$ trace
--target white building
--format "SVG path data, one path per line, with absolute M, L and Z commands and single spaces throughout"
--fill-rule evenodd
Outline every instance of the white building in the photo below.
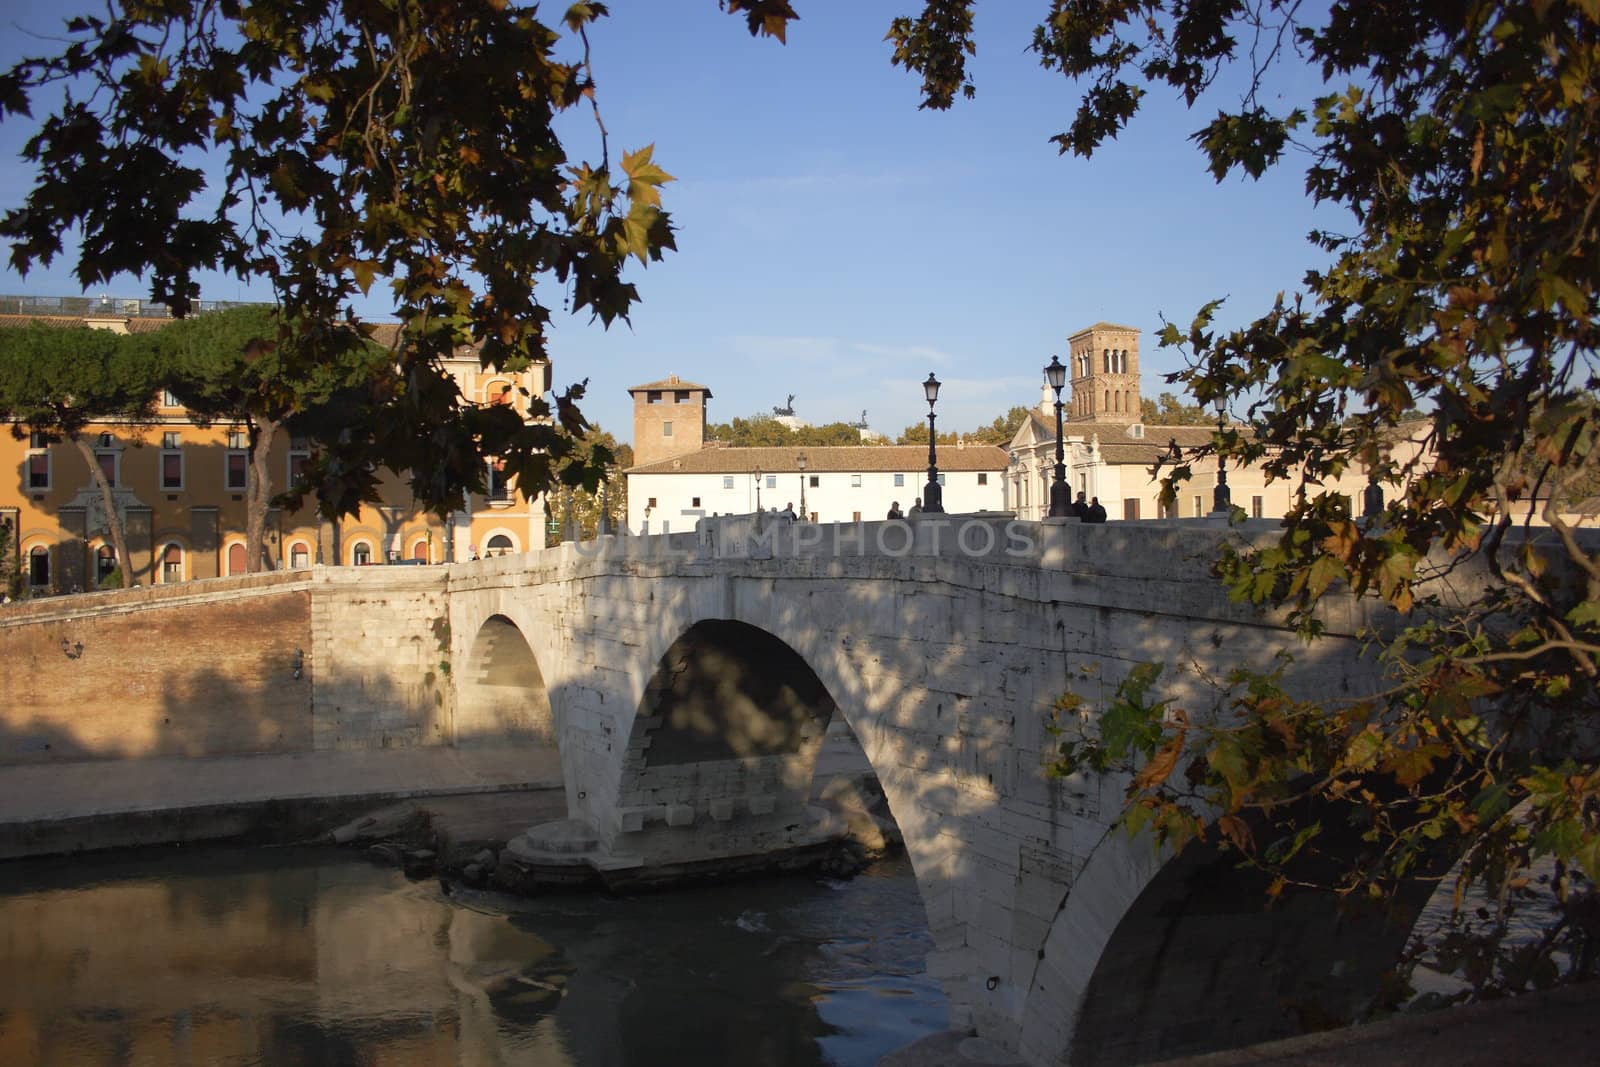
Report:
M 1081 491 L 1089 501 L 1097 497 L 1111 519 L 1194 518 L 1212 513 L 1217 474 L 1216 457 L 1188 460 L 1192 473 L 1170 509 L 1160 508 L 1157 463 L 1163 463 L 1162 475 L 1174 465 L 1174 454 L 1188 454 L 1213 442 L 1214 427 L 1143 425 L 1141 418 L 1138 330 L 1102 321 L 1069 337 L 1070 391 L 1064 396 L 1063 457 L 1067 484 L 1074 498 Z M 1040 519 L 1048 515 L 1056 459 L 1055 396 L 1046 381 L 1039 404 L 1009 442 L 1008 495 L 1019 518 Z M 1300 485 L 1287 479 L 1268 483 L 1260 468 L 1234 466 L 1226 470 L 1232 505 L 1254 518 L 1279 518 L 1287 512 Z M 1366 484 L 1365 472 L 1354 469 L 1325 488 L 1344 494 L 1358 514 Z
M 731 447 L 704 439 L 709 388 L 673 377 L 629 389 L 634 399 L 634 447 L 637 464 L 628 470 L 628 527 L 636 533 L 691 529 L 698 517 L 790 508 L 817 523 L 882 520 L 895 503 L 905 512 L 921 497 L 927 478 L 927 446 Z M 1007 453 L 997 446 L 941 445 L 936 453 L 946 513 L 1006 510 Z

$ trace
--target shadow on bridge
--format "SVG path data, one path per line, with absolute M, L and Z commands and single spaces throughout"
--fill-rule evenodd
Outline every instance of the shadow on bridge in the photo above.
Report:
M 936 949 L 928 966 L 950 994 L 953 1021 L 1020 1051 L 1029 1062 L 1118 1063 L 1220 1049 L 1351 1020 L 1383 989 L 1429 887 L 1402 895 L 1397 915 L 1349 918 L 1332 895 L 1288 893 L 1270 910 L 1264 880 L 1206 841 L 1175 855 L 1116 826 L 1127 780 L 1083 774 L 1055 779 L 1044 772 L 1056 742 L 1045 727 L 1055 698 L 1068 691 L 1101 709 L 1136 664 L 1164 663 L 1163 690 L 1196 721 L 1223 713 L 1227 698 L 1215 681 L 1237 666 L 1266 672 L 1293 638 L 1276 621 L 1226 601 L 1208 572 L 1216 541 L 1207 532 L 1125 524 L 1125 529 L 1073 528 L 1057 561 L 843 556 L 613 561 L 555 553 L 561 610 L 512 608 L 514 591 L 555 587 L 524 576 L 496 591 L 496 609 L 532 638 L 527 655 L 557 665 L 545 677 L 567 771 L 571 814 L 595 840 L 660 859 L 676 848 L 758 849 L 776 841 L 760 818 L 810 787 L 815 743 L 835 713 L 851 727 L 878 777 L 913 864 Z M 1290 685 L 1331 697 L 1363 695 L 1380 681 L 1350 636 L 1300 649 Z M 571 631 L 532 634 L 544 618 Z

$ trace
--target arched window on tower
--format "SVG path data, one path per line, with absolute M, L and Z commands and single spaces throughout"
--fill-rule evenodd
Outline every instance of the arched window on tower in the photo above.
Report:
M 1111 369 L 1111 355 L 1109 349 L 1103 349 L 1102 356 L 1103 373 L 1110 373 Z

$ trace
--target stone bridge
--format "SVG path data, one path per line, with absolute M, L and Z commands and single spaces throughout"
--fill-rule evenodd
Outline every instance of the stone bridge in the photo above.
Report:
M 1203 843 L 1173 855 L 1116 827 L 1124 779 L 1047 776 L 1049 709 L 1068 690 L 1099 706 L 1136 663 L 1166 664 L 1160 686 L 1194 717 L 1214 712 L 1222 698 L 1210 682 L 1237 665 L 1268 669 L 1285 649 L 1297 656 L 1287 684 L 1310 694 L 1354 694 L 1377 682 L 1351 635 L 1372 622 L 1373 602 L 1338 598 L 1328 605 L 1330 638 L 1306 649 L 1273 617 L 1228 601 L 1208 571 L 1221 536 L 1270 536 L 1265 523 L 1233 530 L 1207 523 L 1034 524 L 955 516 L 904 523 L 753 528 L 745 518 L 704 521 L 695 533 L 619 538 L 445 567 L 332 568 L 62 599 L 0 609 L 0 654 L 29 668 L 0 682 L 0 763 L 170 753 L 201 755 L 430 744 L 556 746 L 564 772 L 569 818 L 518 838 L 519 855 L 548 864 L 586 864 L 605 872 L 684 868 L 806 845 L 830 828 L 806 804 L 818 750 L 830 721 L 848 722 L 878 776 L 915 870 L 935 947 L 928 964 L 950 995 L 952 1020 L 1036 1063 L 1126 1063 L 1285 1036 L 1309 1020 L 1347 1017 L 1374 992 L 1409 930 L 1339 918 L 1324 898 L 1291 896 L 1263 913 L 1263 884 Z M 83 708 L 103 705 L 109 673 L 126 672 L 98 735 L 88 732 Z M 195 711 L 197 693 L 226 711 Z
M 816 752 L 831 716 L 842 716 L 862 743 L 907 843 L 936 947 L 929 964 L 952 998 L 953 1020 L 1037 1063 L 1121 1063 L 1285 1035 L 1306 1018 L 1344 1018 L 1374 992 L 1408 931 L 1340 920 L 1325 900 L 1296 897 L 1263 914 L 1263 884 L 1201 844 L 1174 858 L 1114 827 L 1126 781 L 1089 776 L 1053 780 L 1042 767 L 1054 744 L 1046 728 L 1055 698 L 1073 690 L 1098 705 L 1137 662 L 1165 663 L 1164 689 L 1193 714 L 1206 715 L 1220 700 L 1210 682 L 1235 665 L 1269 669 L 1281 651 L 1296 652 L 1290 687 L 1336 695 L 1376 683 L 1352 640 L 1335 637 L 1305 651 L 1276 619 L 1228 601 L 1208 571 L 1224 528 L 1201 523 L 1031 524 L 953 517 L 947 520 L 754 530 L 743 519 L 704 522 L 695 534 L 615 539 L 453 569 L 448 598 L 458 737 L 520 730 L 560 745 L 571 820 L 533 831 L 518 843 L 531 858 L 578 854 L 602 869 L 683 865 L 804 844 L 816 830 L 804 807 Z M 1330 605 L 1330 631 L 1349 637 L 1375 605 L 1349 598 Z

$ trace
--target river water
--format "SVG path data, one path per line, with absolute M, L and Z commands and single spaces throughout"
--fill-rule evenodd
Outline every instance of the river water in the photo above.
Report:
M 630 897 L 566 893 L 529 900 L 417 882 L 351 854 L 324 850 L 229 848 L 15 862 L 0 865 L 0 1065 L 529 1065 L 555 1067 L 736 1064 L 763 1067 L 872 1064 L 883 1054 L 947 1026 L 946 1000 L 923 966 L 930 944 L 918 891 L 904 858 L 886 860 L 847 882 L 801 875 Z

